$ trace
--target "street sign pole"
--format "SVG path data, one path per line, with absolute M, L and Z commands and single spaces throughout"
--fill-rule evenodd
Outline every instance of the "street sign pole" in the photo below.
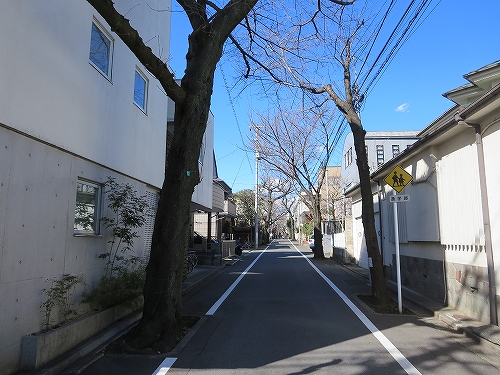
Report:
M 398 204 L 395 198 L 394 203 L 394 227 L 395 239 L 396 259 L 397 281 L 398 303 L 399 314 L 403 313 L 402 312 L 402 306 L 401 283 L 400 260 L 399 234 L 398 221 Z M 393 196 L 396 196 L 396 191 L 393 189 Z
M 396 195 L 399 193 L 413 180 L 412 176 L 401 167 L 398 165 L 383 179 L 393 190 L 393 195 L 390 200 L 390 201 L 394 203 L 394 218 L 395 238 L 396 260 L 397 281 L 398 297 L 398 303 L 399 313 L 402 313 L 401 277 L 400 264 L 400 250 L 398 224 L 398 210 L 397 206 L 398 202 L 402 202 L 409 201 L 409 195 Z

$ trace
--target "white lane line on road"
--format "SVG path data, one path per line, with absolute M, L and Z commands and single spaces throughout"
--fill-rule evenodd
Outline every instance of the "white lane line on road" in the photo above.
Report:
M 176 360 L 177 358 L 166 357 L 162 363 L 160 365 L 155 371 L 152 375 L 165 375 L 169 370 Z
M 234 289 L 241 280 L 248 272 L 264 253 L 269 247 L 271 245 L 268 245 L 259 255 L 247 268 L 233 283 L 227 290 L 211 308 L 207 311 L 206 315 L 210 315 L 209 316 L 213 315 L 220 306 Z
M 269 244 L 250 265 L 246 269 L 228 289 L 219 299 L 208 311 L 205 315 L 213 315 L 220 306 L 229 295 L 232 291 L 253 266 L 269 247 Z M 165 375 L 170 369 L 177 359 L 177 358 L 166 357 L 152 375 Z
M 408 374 L 413 375 L 422 375 L 387 338 L 351 301 L 341 290 L 318 269 L 307 256 L 302 253 L 292 242 L 291 244 L 306 260 L 311 266 L 327 283 L 339 296 L 362 322 L 372 333 L 374 336 L 384 347 Z

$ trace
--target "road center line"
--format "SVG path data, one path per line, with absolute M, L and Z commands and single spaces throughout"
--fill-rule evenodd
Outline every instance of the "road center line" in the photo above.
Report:
M 259 255 L 247 268 L 233 283 L 227 290 L 211 308 L 207 311 L 206 315 L 210 316 L 213 315 L 220 306 L 234 289 L 241 280 L 249 271 L 269 247 L 272 244 L 269 244 Z
M 295 250 L 301 254 L 311 266 L 327 283 L 338 295 L 362 322 L 372 333 L 374 336 L 384 347 L 408 374 L 413 375 L 422 375 L 387 338 L 351 301 L 341 290 L 318 269 L 307 256 L 302 253 L 292 242 L 291 244 L 295 249 Z

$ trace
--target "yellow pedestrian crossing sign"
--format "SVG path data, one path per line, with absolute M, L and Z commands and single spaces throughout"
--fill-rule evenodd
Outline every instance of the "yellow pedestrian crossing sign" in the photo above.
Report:
M 413 180 L 412 176 L 401 167 L 402 166 L 397 165 L 383 180 L 397 192 L 399 193 Z

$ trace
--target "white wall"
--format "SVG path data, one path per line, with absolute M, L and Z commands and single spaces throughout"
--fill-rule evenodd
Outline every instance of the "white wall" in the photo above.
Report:
M 492 236 L 492 244 L 495 267 L 495 274 L 497 285 L 497 295 L 500 291 L 500 194 L 497 192 L 500 185 L 500 170 L 498 166 L 498 160 L 500 160 L 500 122 L 497 118 L 494 122 L 489 119 L 484 123 L 491 124 L 487 129 L 484 129 L 483 138 L 483 144 L 485 156 L 485 164 L 487 179 L 488 198 Z
M 214 117 L 210 112 L 206 129 L 203 139 L 202 154 L 203 164 L 199 163 L 200 171 L 200 183 L 195 188 L 192 197 L 192 202 L 198 205 L 202 208 L 210 210 L 212 209 L 213 190 L 213 182 L 214 160 L 213 156 L 214 134 Z
M 28 0 L 9 2 L 0 12 L 0 47 L 2 51 L 16 51 L 0 54 L 0 70 L 2 86 L 0 93 L 0 122 L 88 159 L 157 186 L 161 186 L 164 171 L 167 98 L 149 74 L 142 68 L 150 80 L 147 116 L 133 102 L 134 77 L 137 60 L 115 34 L 111 82 L 89 63 L 89 52 L 91 28 L 93 17 L 106 25 L 86 1 L 49 0 L 45 1 Z M 131 0 L 117 1 L 119 9 L 133 8 L 128 15 L 136 24 L 147 27 L 146 34 L 149 39 L 158 34 L 164 56 L 168 56 L 168 46 L 170 17 L 168 12 L 155 12 L 145 4 L 132 8 L 136 3 Z M 163 17 L 162 27 L 155 32 L 156 23 L 137 21 L 142 16 L 152 16 L 156 18 Z M 153 9 L 164 6 L 165 2 L 155 0 L 148 3 Z M 158 45 L 152 40 L 151 45 Z
M 437 186 L 439 205 L 440 226 L 441 244 L 446 245 L 471 246 L 484 247 L 484 232 L 482 222 L 481 200 L 479 186 L 479 178 L 475 140 L 474 129 L 465 127 L 463 131 L 439 147 L 439 159 L 436 164 L 437 172 Z
M 46 279 L 60 278 L 63 273 L 82 275 L 90 287 L 99 280 L 105 265 L 98 255 L 105 252 L 109 236 L 104 230 L 100 236 L 74 237 L 73 225 L 76 201 L 76 185 L 79 177 L 102 184 L 108 176 L 133 185 L 139 194 L 154 193 L 164 180 L 167 115 L 167 97 L 145 69 L 140 70 L 149 77 L 148 105 L 146 114 L 133 103 L 134 78 L 136 66 L 142 66 L 114 33 L 114 46 L 112 76 L 111 82 L 89 63 L 91 26 L 94 18 L 106 25 L 86 1 L 46 0 L 6 1 L 0 13 L 0 75 L 0 312 L 0 374 L 14 373 L 18 368 L 21 336 L 39 331 L 42 327 L 42 288 L 51 288 Z M 118 10 L 127 10 L 133 24 L 145 29 L 144 38 L 166 58 L 169 54 L 170 13 L 154 11 L 170 5 L 168 1 L 154 0 L 138 5 L 134 0 L 116 0 Z M 133 248 L 140 257 L 146 254 L 142 228 Z M 82 288 L 74 292 L 77 300 Z

